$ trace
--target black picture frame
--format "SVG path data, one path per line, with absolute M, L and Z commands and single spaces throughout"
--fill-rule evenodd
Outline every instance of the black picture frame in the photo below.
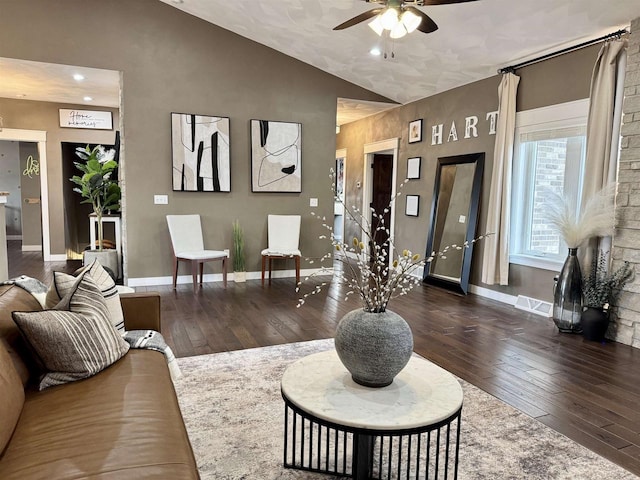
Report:
M 268 120 L 250 119 L 251 183 L 253 193 L 302 193 L 302 124 L 297 122 L 288 122 Z
M 411 157 L 407 159 L 407 174 L 406 179 L 420 179 L 421 173 L 421 157 Z
M 408 216 L 419 217 L 419 211 L 420 195 L 405 195 L 405 215 Z
M 202 114 L 171 112 L 172 162 L 172 190 L 178 192 L 216 192 L 227 193 L 231 191 L 230 117 Z
M 408 143 L 410 144 L 417 143 L 422 141 L 422 135 L 423 119 L 417 119 L 409 122 L 408 133 Z

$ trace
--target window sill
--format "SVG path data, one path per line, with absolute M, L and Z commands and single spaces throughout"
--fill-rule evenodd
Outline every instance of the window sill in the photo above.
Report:
M 520 265 L 536 268 L 557 272 L 558 272 L 562 269 L 563 263 L 555 260 L 547 259 L 540 257 L 536 257 L 524 255 L 510 255 L 509 260 L 510 263 Z

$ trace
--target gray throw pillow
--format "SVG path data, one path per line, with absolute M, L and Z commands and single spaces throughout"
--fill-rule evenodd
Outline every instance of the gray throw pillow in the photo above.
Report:
M 122 334 L 125 332 L 123 311 L 121 306 L 119 294 L 115 283 L 111 277 L 96 259 L 93 263 L 83 268 L 79 274 L 88 272 L 101 291 L 110 314 L 109 317 L 111 322 L 118 331 Z M 75 288 L 77 277 L 61 272 L 54 272 L 54 281 L 47 294 L 45 308 L 51 309 L 55 307 L 66 294 Z
M 35 312 L 13 312 L 12 316 L 20 330 L 47 371 L 40 380 L 40 390 L 53 386 L 89 377 L 108 367 L 124 356 L 129 349 L 129 345 L 110 322 L 108 309 L 98 287 L 89 274 L 83 273 L 77 280 L 75 288 L 62 299 L 55 309 Z

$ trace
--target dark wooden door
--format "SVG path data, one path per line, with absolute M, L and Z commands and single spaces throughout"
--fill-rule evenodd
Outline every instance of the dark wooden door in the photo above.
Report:
M 385 229 L 374 231 L 374 240 L 377 245 L 380 245 L 388 259 L 389 251 L 389 246 L 387 242 L 389 236 L 385 230 L 390 229 L 391 214 L 390 209 L 385 213 L 384 210 L 388 207 L 391 200 L 392 190 L 393 155 L 389 154 L 374 154 L 372 165 L 373 172 L 372 177 L 372 199 L 371 206 L 378 215 L 383 215 Z M 372 216 L 371 219 L 374 230 L 378 219 Z

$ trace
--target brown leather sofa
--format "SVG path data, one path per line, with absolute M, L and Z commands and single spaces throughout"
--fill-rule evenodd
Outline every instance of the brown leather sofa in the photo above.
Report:
M 38 372 L 11 316 L 11 311 L 31 311 L 40 309 L 40 305 L 29 293 L 16 286 L 0 286 L 0 480 L 46 479 L 51 480 L 82 479 L 198 479 L 199 475 L 164 355 L 156 351 L 131 349 L 123 358 L 93 377 L 39 391 L 29 385 L 29 381 Z M 121 296 L 126 329 L 160 329 L 160 299 L 158 294 L 126 294 Z

